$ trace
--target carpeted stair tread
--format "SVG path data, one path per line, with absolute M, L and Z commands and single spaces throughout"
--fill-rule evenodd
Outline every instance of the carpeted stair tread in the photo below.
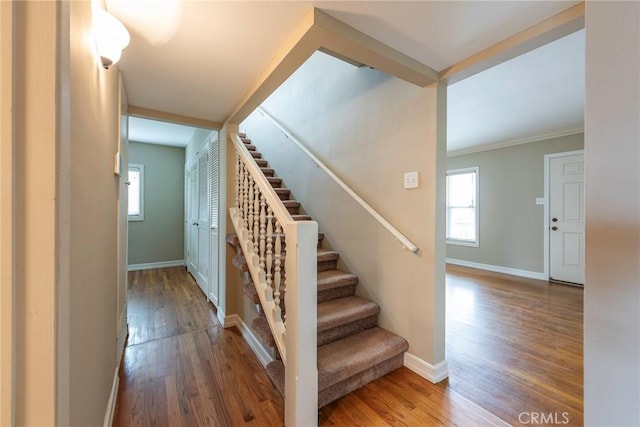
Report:
M 279 198 L 285 200 L 289 197 L 290 193 L 290 190 L 286 188 L 276 188 L 274 189 Z
M 273 168 L 265 167 L 260 167 L 260 168 L 262 172 L 266 177 L 275 175 L 274 174 L 274 170 Z
M 269 182 L 274 188 L 277 187 L 281 186 L 282 182 L 282 178 L 274 177 L 267 177 L 267 179 Z
M 227 234 L 225 239 L 227 243 L 231 244 L 231 245 L 236 247 L 240 247 L 239 238 L 238 240 L 237 234 Z
M 403 366 L 404 355 L 402 352 L 391 358 L 386 359 L 370 368 L 335 384 L 318 392 L 318 407 L 321 408 L 330 403 L 393 371 Z
M 258 294 L 256 289 L 255 286 L 252 281 L 249 281 L 249 283 L 245 283 L 242 285 L 243 289 L 243 294 L 250 300 L 255 304 L 259 304 L 260 302 Z
M 318 272 L 317 279 L 317 285 L 318 291 L 322 291 L 336 288 L 344 286 L 354 285 L 358 283 L 358 277 L 350 273 L 345 272 L 340 270 L 330 270 L 326 271 Z
M 253 159 L 255 160 L 257 165 L 261 168 L 265 168 L 269 165 L 268 164 L 267 160 L 263 159 Z
M 263 316 L 259 316 L 253 320 L 251 324 L 251 328 L 262 341 L 266 343 L 269 347 L 276 348 L 275 340 L 270 329 L 267 319 Z
M 262 158 L 262 154 L 259 152 L 254 151 L 250 151 L 251 156 L 255 159 L 257 158 L 258 159 Z
M 300 203 L 295 200 L 289 199 L 291 200 L 286 200 L 282 201 L 285 207 L 290 214 L 300 214 Z
M 312 220 L 311 216 L 308 215 L 295 214 L 291 216 L 294 221 L 308 221 Z
M 248 143 L 245 143 L 245 148 L 246 146 L 247 150 L 252 151 L 256 151 L 256 146 Z
M 341 381 L 345 380 L 370 368 L 407 350 L 409 345 L 406 340 L 377 326 L 359 333 L 325 345 L 318 347 L 318 390 L 324 390 Z
M 322 248 L 318 248 L 320 249 L 317 249 L 317 256 L 318 262 L 329 261 L 337 260 L 339 257 L 339 253 L 335 251 Z
M 318 333 L 329 329 L 334 328 L 372 316 L 376 316 L 380 310 L 379 305 L 369 300 L 354 295 L 352 296 L 329 301 L 318 304 L 317 309 L 317 318 L 318 320 L 317 327 Z
M 236 255 L 232 258 L 232 265 L 233 265 L 241 271 L 244 272 L 248 271 L 248 266 L 245 258 L 241 250 L 240 253 Z
M 284 396 L 285 374 L 285 368 L 282 360 L 275 360 L 266 366 L 266 370 L 267 374 L 273 383 L 280 393 L 280 394 Z

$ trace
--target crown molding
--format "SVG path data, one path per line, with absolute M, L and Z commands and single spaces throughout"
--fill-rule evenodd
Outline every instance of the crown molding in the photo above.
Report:
M 584 126 L 571 128 L 555 131 L 549 133 L 537 135 L 529 137 L 506 141 L 490 144 L 449 151 L 447 153 L 447 157 L 452 157 L 475 153 L 503 148 L 551 139 L 561 137 L 584 133 Z

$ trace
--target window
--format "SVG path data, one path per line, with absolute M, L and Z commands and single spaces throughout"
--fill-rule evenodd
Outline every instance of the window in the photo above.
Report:
M 462 169 L 447 171 L 446 192 L 447 219 L 446 234 L 447 243 L 470 246 L 479 246 L 478 232 L 479 214 L 477 197 L 478 193 L 478 183 L 479 167 Z
M 128 219 L 131 221 L 140 221 L 144 220 L 144 165 L 138 164 L 129 164 L 128 173 L 128 180 L 129 184 L 128 195 Z

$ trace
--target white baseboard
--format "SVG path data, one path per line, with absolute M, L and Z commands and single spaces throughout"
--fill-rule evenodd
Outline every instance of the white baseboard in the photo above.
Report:
M 183 267 L 186 265 L 184 260 L 175 260 L 173 261 L 167 261 L 151 263 L 133 264 L 128 264 L 128 271 L 133 271 L 153 269 L 161 268 L 176 267 Z
M 268 353 L 260 343 L 251 330 L 238 315 L 234 314 L 225 318 L 224 328 L 235 326 L 241 333 L 243 337 L 256 356 L 263 366 L 267 365 L 275 359 Z
M 446 258 L 446 263 L 461 266 L 473 268 L 522 277 L 546 281 L 548 279 L 544 273 L 530 271 L 500 266 L 485 264 L 450 258 Z
M 110 395 L 105 414 L 103 425 L 105 427 L 112 427 L 116 403 L 117 399 L 117 395 L 119 384 L 119 377 L 118 373 L 119 371 L 118 367 L 116 367 Z
M 217 318 L 220 323 L 223 327 L 227 327 L 225 325 L 225 319 L 226 317 L 224 312 L 219 306 L 217 309 Z
M 440 362 L 435 365 L 429 363 L 408 352 L 405 352 L 404 359 L 404 366 L 422 377 L 435 384 L 447 378 L 448 376 L 448 366 L 446 360 Z

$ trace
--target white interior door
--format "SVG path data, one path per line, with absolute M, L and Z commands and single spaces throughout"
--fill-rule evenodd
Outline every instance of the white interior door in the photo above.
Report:
M 584 185 L 584 154 L 575 154 L 550 159 L 549 168 L 549 270 L 550 279 L 579 284 L 584 284 Z
M 188 271 L 195 277 L 197 269 L 198 250 L 197 237 L 197 214 L 198 192 L 198 174 L 197 172 L 198 166 L 196 161 L 189 167 L 188 176 L 188 207 L 187 236 L 188 234 L 187 267 Z

